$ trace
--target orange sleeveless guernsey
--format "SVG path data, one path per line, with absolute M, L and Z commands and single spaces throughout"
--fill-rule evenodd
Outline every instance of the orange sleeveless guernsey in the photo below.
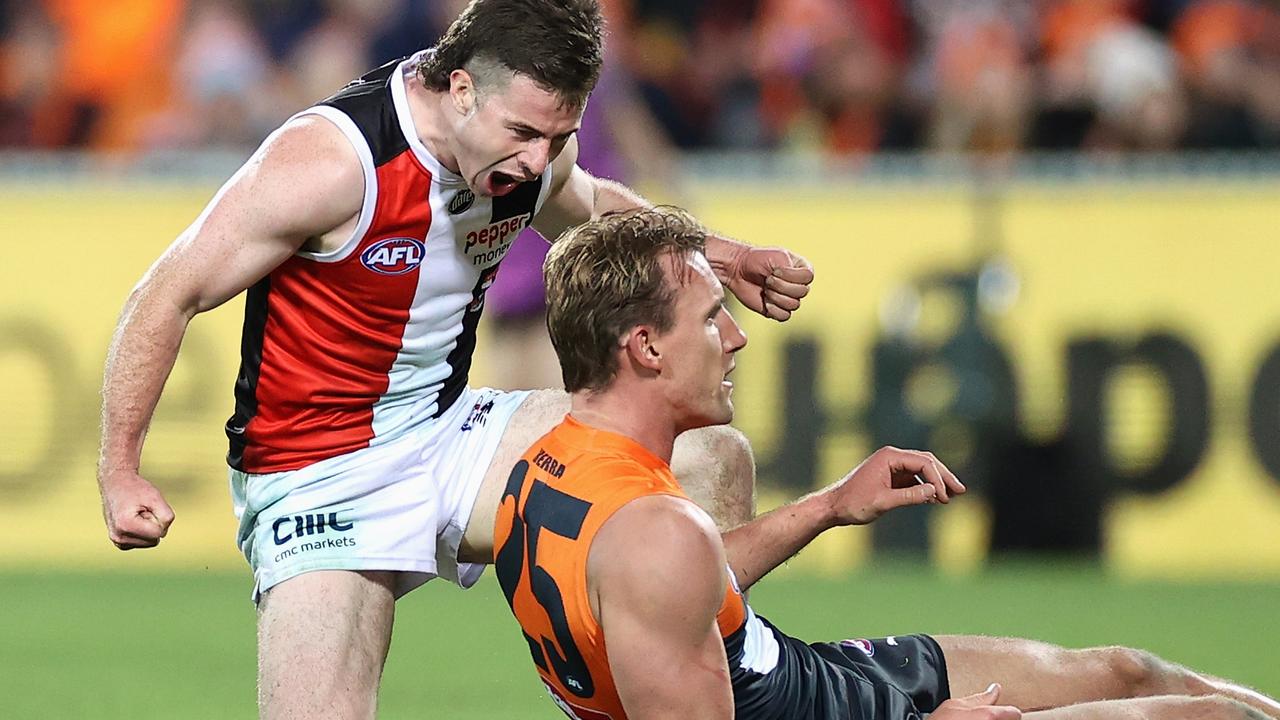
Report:
M 614 512 L 636 498 L 658 494 L 686 497 L 666 463 L 628 437 L 584 425 L 570 417 L 532 445 L 512 470 L 499 507 L 495 529 L 495 570 L 503 591 L 521 627 L 540 676 L 557 705 L 576 720 L 623 720 L 626 716 L 611 676 L 603 632 L 593 615 L 587 595 L 587 561 L 593 537 Z M 731 581 L 716 620 L 724 638 L 743 632 L 747 619 L 747 605 Z

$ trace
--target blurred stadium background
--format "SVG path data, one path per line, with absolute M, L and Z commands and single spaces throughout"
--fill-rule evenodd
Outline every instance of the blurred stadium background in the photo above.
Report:
M 757 447 L 762 509 L 833 480 L 881 443 L 934 448 L 973 489 L 959 504 L 885 518 L 875 528 L 831 532 L 754 591 L 753 605 L 787 629 L 814 640 L 920 631 L 1027 635 L 1070 645 L 1126 643 L 1280 694 L 1280 245 L 1280 1 L 1244 0 L 605 0 L 611 27 L 607 72 L 583 122 L 584 163 L 664 201 L 691 206 L 710 226 L 759 244 L 782 244 L 812 259 L 819 278 L 806 308 L 785 326 L 738 314 L 752 338 L 737 371 L 739 423 Z M 123 555 L 105 541 L 94 483 L 98 390 L 107 342 L 128 289 L 269 130 L 369 68 L 431 44 L 461 4 L 420 0 L 31 0 L 0 4 L 0 398 L 0 718 L 252 717 L 253 623 L 249 576 L 236 549 L 221 455 L 238 354 L 239 300 L 194 322 L 152 428 L 143 468 L 175 505 L 179 519 L 161 549 Z M 384 717 L 553 718 L 496 588 L 488 581 L 467 594 L 433 584 L 403 602 L 383 694 Z M 537 244 L 523 237 L 502 272 L 473 376 L 478 384 L 552 383 L 539 357 L 537 292 L 520 283 L 537 264 Z

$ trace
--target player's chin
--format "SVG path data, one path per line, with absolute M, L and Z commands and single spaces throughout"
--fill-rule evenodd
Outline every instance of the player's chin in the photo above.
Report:
M 732 403 L 726 399 L 722 401 L 707 405 L 687 415 L 685 421 L 680 424 L 679 432 L 730 424 L 734 416 L 734 409 Z
M 722 402 L 713 415 L 713 421 L 709 424 L 718 425 L 723 425 L 731 423 L 734 417 L 734 407 L 731 399 L 726 395 Z

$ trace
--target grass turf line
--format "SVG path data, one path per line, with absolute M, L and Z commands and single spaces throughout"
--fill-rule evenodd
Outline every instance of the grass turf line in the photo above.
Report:
M 752 593 L 752 606 L 790 633 L 811 641 L 915 632 L 1000 634 L 1032 637 L 1071 646 L 1122 644 L 1145 648 L 1170 659 L 1253 686 L 1272 695 L 1280 694 L 1280 616 L 1280 583 L 1226 584 L 1174 584 L 1118 581 L 1088 570 L 1023 565 L 959 579 L 941 577 L 928 570 L 896 567 L 870 569 L 844 580 L 816 579 L 785 572 L 762 582 Z M 254 620 L 248 573 L 103 574 L 7 572 L 0 581 L 0 717 L 29 718 L 254 718 Z M 463 720 L 562 717 L 545 696 L 512 618 L 492 577 L 467 593 L 437 581 L 401 600 L 380 703 L 380 718 L 448 717 Z

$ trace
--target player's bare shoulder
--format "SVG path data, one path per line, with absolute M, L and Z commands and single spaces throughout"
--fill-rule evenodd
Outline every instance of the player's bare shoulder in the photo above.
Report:
M 252 285 L 299 250 L 351 229 L 362 207 L 364 182 L 362 166 L 354 148 L 338 127 L 321 117 L 302 116 L 291 120 L 270 135 L 244 165 L 226 183 L 191 226 L 166 251 L 140 283 L 140 288 L 161 288 L 172 302 L 192 314 L 214 308 Z
M 240 189 L 264 214 L 263 221 L 277 233 L 312 241 L 354 222 L 360 211 L 364 196 L 364 177 L 361 162 L 354 147 L 341 130 L 330 120 L 315 114 L 304 114 L 292 118 L 269 136 L 238 174 Z
M 652 536 L 656 539 L 668 537 L 678 537 L 683 540 L 700 540 L 704 538 L 713 544 L 718 544 L 720 537 L 712 519 L 698 506 L 687 498 L 675 495 L 655 494 L 637 498 L 618 509 L 609 520 L 602 525 L 601 534 L 609 533 L 631 538 L 642 536 Z
M 634 597 L 652 591 L 679 591 L 682 597 L 696 603 L 702 594 L 714 612 L 722 598 L 725 586 L 722 572 L 726 562 L 722 542 L 713 520 L 690 499 L 672 495 L 648 495 L 633 500 L 617 510 L 601 527 L 593 541 L 588 557 L 588 586 L 595 606 L 600 589 L 607 586 L 618 595 Z

